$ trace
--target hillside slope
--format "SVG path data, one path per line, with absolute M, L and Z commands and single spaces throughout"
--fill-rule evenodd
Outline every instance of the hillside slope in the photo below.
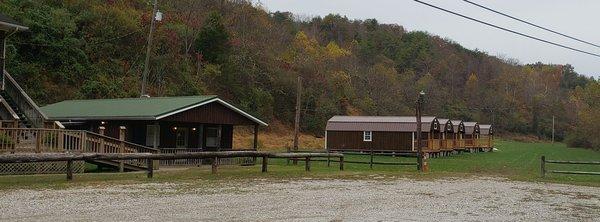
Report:
M 577 74 L 570 65 L 520 64 L 512 60 L 494 57 L 480 51 L 468 50 L 456 43 L 424 32 L 408 32 L 398 25 L 381 24 L 374 20 L 350 20 L 340 15 L 300 19 L 287 12 L 267 12 L 247 1 L 237 0 L 183 0 L 161 2 L 160 9 L 166 17 L 157 26 L 152 53 L 149 87 L 151 96 L 215 94 L 268 121 L 292 125 L 297 76 L 303 77 L 302 130 L 317 135 L 322 134 L 326 120 L 333 115 L 411 115 L 417 91 L 424 90 L 427 94 L 425 113 L 432 115 L 494 123 L 498 130 L 547 136 L 551 133 L 552 115 L 557 118 L 557 138 L 562 139 L 587 116 L 594 116 L 593 104 L 600 99 L 592 96 L 592 101 L 586 99 L 583 87 L 597 82 Z M 13 37 L 9 43 L 9 63 L 7 68 L 22 84 L 35 100 L 42 104 L 75 98 L 138 97 L 151 7 L 145 0 L 73 1 L 40 0 L 36 1 L 3 1 L 0 10 L 30 27 L 30 31 Z M 579 136 L 580 144 L 591 147 L 598 145 Z M 577 87 L 582 93 L 573 93 Z

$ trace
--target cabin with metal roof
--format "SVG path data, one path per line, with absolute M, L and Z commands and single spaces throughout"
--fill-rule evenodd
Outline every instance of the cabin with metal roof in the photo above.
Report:
M 416 117 L 412 116 L 333 116 L 327 123 L 325 135 L 326 139 L 325 146 L 327 150 L 334 151 L 368 151 L 406 153 L 412 153 L 417 151 L 417 124 Z M 437 118 L 432 116 L 426 116 L 421 118 L 422 137 L 422 145 L 423 149 L 429 152 L 434 152 L 439 149 L 440 128 L 440 124 Z
M 480 126 L 479 124 L 480 132 L 479 136 L 479 140 L 478 142 L 480 147 L 484 149 L 493 147 L 493 141 L 494 131 L 492 125 L 486 124 L 481 124 Z
M 59 121 L 68 129 L 85 130 L 103 134 L 115 138 L 119 138 L 119 129 L 123 126 L 127 129 L 126 140 L 130 142 L 160 149 L 177 149 L 184 150 L 189 149 L 212 150 L 228 150 L 233 148 L 233 132 L 234 126 L 254 126 L 254 149 L 257 145 L 258 126 L 268 126 L 263 121 L 222 100 L 216 96 L 202 96 L 166 97 L 134 98 L 79 100 L 68 100 L 48 105 L 41 108 L 51 121 Z
M 440 150 L 444 152 L 451 151 L 453 151 L 454 147 L 454 127 L 452 121 L 449 119 L 437 119 L 440 123 L 440 132 L 441 136 L 440 141 Z
M 452 124 L 453 124 L 454 144 L 454 150 L 460 150 L 464 149 L 465 144 L 464 141 L 465 129 L 464 122 L 461 120 L 451 120 Z
M 463 122 L 463 123 L 465 127 L 465 133 L 463 139 L 465 143 L 465 148 L 470 149 L 478 147 L 478 143 L 477 143 L 479 138 L 480 130 L 479 124 L 476 122 Z

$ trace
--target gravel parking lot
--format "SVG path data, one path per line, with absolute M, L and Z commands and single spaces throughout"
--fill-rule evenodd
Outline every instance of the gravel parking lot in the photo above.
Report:
M 126 185 L 107 187 L 86 187 L 61 190 L 22 190 L 0 191 L 0 220 L 5 221 L 162 221 L 430 221 L 436 220 L 449 221 L 600 221 L 600 188 L 566 185 L 521 182 L 517 182 L 496 178 L 475 178 L 465 179 L 453 178 L 429 181 L 421 181 L 402 178 L 362 180 L 315 180 L 306 178 L 298 181 L 284 181 L 262 180 L 188 184 L 161 183 Z

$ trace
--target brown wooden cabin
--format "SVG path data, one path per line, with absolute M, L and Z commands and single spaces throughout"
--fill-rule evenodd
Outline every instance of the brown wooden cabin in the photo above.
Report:
M 453 125 L 454 147 L 455 150 L 459 150 L 464 149 L 465 145 L 464 138 L 465 132 L 465 128 L 464 124 L 462 120 L 451 120 L 451 121 Z
M 479 126 L 477 122 L 463 122 L 465 129 L 464 139 L 463 139 L 465 143 L 465 148 L 477 148 L 478 146 L 478 142 L 479 138 L 480 130 Z
M 454 129 L 452 121 L 448 119 L 438 119 L 438 120 L 440 124 L 440 132 L 441 136 L 440 141 L 440 150 L 447 151 L 451 151 L 453 150 L 455 145 L 454 142 Z
M 327 123 L 325 135 L 326 139 L 325 146 L 327 150 L 334 151 L 366 151 L 387 152 L 412 153 L 417 151 L 417 139 L 416 135 L 417 129 L 416 117 L 406 116 L 333 116 Z M 422 117 L 422 146 L 425 151 L 434 152 L 440 150 L 440 138 L 442 138 L 440 131 L 440 124 L 437 118 L 429 116 L 427 117 Z
M 494 133 L 492 125 L 487 124 L 487 125 L 481 124 L 483 125 L 479 125 L 480 131 L 480 135 L 478 143 L 481 148 L 493 148 L 493 139 Z
M 42 109 L 50 119 L 60 121 L 68 129 L 87 130 L 116 138 L 119 138 L 119 127 L 126 126 L 126 140 L 138 144 L 161 149 L 161 153 L 165 150 L 181 150 L 196 149 L 213 151 L 218 150 L 230 150 L 233 146 L 233 132 L 234 126 L 254 126 L 254 146 L 249 148 L 257 148 L 257 136 L 259 126 L 267 126 L 266 123 L 253 116 L 214 96 L 187 96 L 185 97 L 163 97 L 81 100 L 68 100 L 42 107 Z

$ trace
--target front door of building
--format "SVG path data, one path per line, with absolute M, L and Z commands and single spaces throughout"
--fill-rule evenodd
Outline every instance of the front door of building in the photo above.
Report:
M 187 148 L 188 146 L 188 137 L 189 133 L 188 128 L 183 127 L 179 127 L 176 131 L 176 148 Z
M 212 126 L 210 127 L 206 127 L 205 130 L 205 142 L 206 148 L 211 148 L 216 149 L 214 148 L 219 148 L 220 144 L 221 136 L 221 129 L 220 127 Z

